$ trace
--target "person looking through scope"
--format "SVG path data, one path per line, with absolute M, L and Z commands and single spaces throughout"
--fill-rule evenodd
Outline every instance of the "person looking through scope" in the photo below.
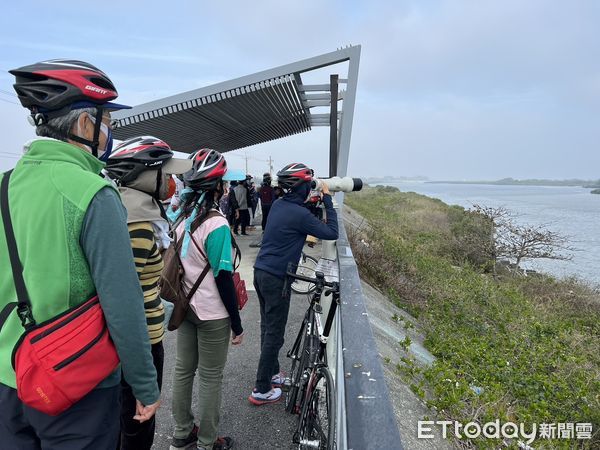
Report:
M 282 392 L 280 388 L 284 378 L 280 370 L 278 355 L 283 344 L 290 303 L 290 288 L 282 295 L 288 263 L 296 264 L 300 257 L 307 234 L 326 240 L 336 240 L 338 236 L 338 228 L 337 215 L 334 209 L 327 182 L 322 181 L 320 190 L 327 217 L 326 223 L 319 220 L 304 206 L 311 194 L 312 170 L 300 162 L 287 165 L 277 173 L 279 186 L 285 191 L 285 195 L 278 201 L 273 202 L 262 241 L 261 247 L 254 266 L 254 284 L 259 299 L 261 316 L 261 353 L 258 366 L 255 387 L 248 400 L 255 405 L 273 403 L 281 399 Z

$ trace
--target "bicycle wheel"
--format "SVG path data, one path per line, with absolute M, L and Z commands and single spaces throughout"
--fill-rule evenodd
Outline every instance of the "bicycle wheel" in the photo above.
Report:
M 299 261 L 296 273 L 304 276 L 314 278 L 316 270 L 318 264 L 318 260 L 311 256 L 302 253 L 301 257 Z M 310 294 L 315 290 L 316 286 L 315 284 L 300 280 L 294 280 L 291 286 L 292 291 L 299 294 Z
M 318 338 L 313 335 L 304 335 L 302 340 L 301 350 L 292 364 L 290 376 L 290 388 L 286 397 L 286 411 L 295 414 L 299 414 L 302 409 L 302 404 L 304 397 L 304 392 L 307 380 L 304 376 L 308 370 L 312 355 L 312 359 L 318 344 Z
M 332 375 L 327 367 L 318 367 L 315 371 L 308 389 L 309 398 L 303 409 L 300 419 L 299 430 L 299 449 L 304 450 L 312 449 L 327 450 L 333 450 L 336 448 L 335 439 L 335 425 L 336 405 L 335 394 Z
M 306 322 L 307 318 L 305 317 L 293 347 L 288 353 L 288 357 L 292 359 L 292 362 L 289 377 L 290 378 L 289 385 L 285 400 L 285 408 L 287 412 L 294 413 L 295 405 L 299 388 L 300 377 L 304 370 L 307 363 L 304 357 L 305 352 L 306 330 Z

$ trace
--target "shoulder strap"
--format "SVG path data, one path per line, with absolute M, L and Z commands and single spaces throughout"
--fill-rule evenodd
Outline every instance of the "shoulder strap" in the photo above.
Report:
M 190 234 L 190 238 L 196 247 L 200 252 L 206 261 L 206 265 L 191 289 L 190 290 L 187 295 L 187 299 L 190 300 L 195 293 L 199 287 L 201 283 L 208 273 L 211 268 L 210 264 L 207 257 L 194 238 L 192 232 L 203 222 L 209 218 L 217 216 L 222 214 L 214 210 L 210 210 L 202 221 L 198 222 Z M 176 252 L 179 258 L 179 250 L 184 239 L 181 239 L 178 243 L 174 235 L 176 242 Z
M 189 301 L 192 297 L 195 293 L 199 287 L 201 283 L 208 273 L 210 269 L 210 264 L 207 263 L 207 264 L 200 275 L 199 276 L 195 283 L 186 296 Z
M 10 214 L 8 198 L 8 194 L 9 180 L 13 170 L 4 173 L 0 187 L 0 206 L 10 260 L 13 274 L 13 278 L 18 300 L 17 312 L 21 320 L 23 327 L 27 329 L 35 325 L 35 321 L 32 314 L 31 304 L 23 277 L 23 268 L 19 256 Z
M 231 239 L 233 248 L 234 247 L 235 251 L 234 262 L 233 267 L 234 265 L 234 271 L 238 271 L 237 270 L 241 263 L 242 254 L 233 234 L 232 232 L 231 235 Z M 237 261 L 237 266 L 236 263 L 236 259 Z
M 205 217 L 200 220 L 197 217 L 191 225 L 191 230 L 190 234 L 194 232 L 199 226 L 207 220 L 213 217 L 217 217 L 220 216 L 224 217 L 222 213 L 219 211 L 214 209 L 210 209 L 207 213 Z

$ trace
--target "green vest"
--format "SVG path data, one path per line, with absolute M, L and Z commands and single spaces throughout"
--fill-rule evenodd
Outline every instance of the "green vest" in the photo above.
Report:
M 43 322 L 87 300 L 95 294 L 95 288 L 86 259 L 80 244 L 80 236 L 84 217 L 91 201 L 99 190 L 111 184 L 98 175 L 105 165 L 90 154 L 73 145 L 57 140 L 40 139 L 33 142 L 29 150 L 17 164 L 11 176 L 9 188 L 9 202 L 11 217 L 25 282 L 32 305 L 33 315 L 37 323 Z M 0 383 L 16 388 L 15 375 L 11 363 L 11 357 L 14 346 L 24 330 L 14 309 L 0 331 Z M 0 220 L 0 311 L 8 303 L 17 301 L 3 224 Z

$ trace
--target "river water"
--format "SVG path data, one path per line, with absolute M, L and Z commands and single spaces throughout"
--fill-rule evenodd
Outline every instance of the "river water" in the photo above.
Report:
M 405 192 L 415 192 L 439 199 L 448 204 L 454 204 L 469 208 L 474 204 L 491 207 L 503 206 L 516 215 L 515 221 L 520 224 L 543 225 L 550 230 L 555 231 L 568 238 L 569 244 L 577 250 L 571 252 L 572 261 L 542 260 L 524 263 L 524 267 L 546 272 L 559 277 L 576 276 L 600 286 L 600 237 L 598 232 L 600 223 L 600 195 L 590 194 L 590 190 L 578 187 L 507 186 L 468 184 L 452 184 L 412 182 L 387 183 Z

